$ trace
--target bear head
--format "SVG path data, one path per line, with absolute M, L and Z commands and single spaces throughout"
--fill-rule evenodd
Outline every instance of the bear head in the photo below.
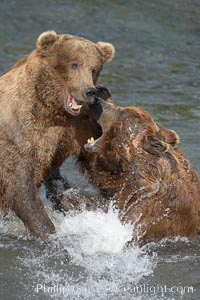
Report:
M 53 72 L 56 72 L 56 76 L 61 80 L 65 86 L 67 92 L 65 104 L 65 107 L 68 112 L 73 115 L 79 115 L 81 106 L 85 102 L 89 102 L 93 101 L 96 91 L 95 86 L 99 75 L 103 67 L 104 63 L 110 62 L 114 56 L 115 50 L 112 44 L 103 42 L 94 43 L 81 37 L 67 34 L 58 35 L 53 31 L 48 31 L 43 33 L 38 37 L 36 45 L 36 54 L 51 68 Z
M 106 88 L 97 87 L 96 102 L 89 106 L 95 118 L 101 127 L 103 133 L 101 137 L 96 140 L 90 138 L 84 148 L 88 151 L 109 157 L 115 158 L 116 162 L 126 162 L 130 166 L 141 160 L 146 161 L 154 161 L 165 155 L 168 151 L 170 154 L 179 141 L 177 134 L 174 131 L 163 128 L 153 120 L 151 116 L 141 108 L 132 106 L 133 107 L 120 107 L 113 103 L 111 96 Z

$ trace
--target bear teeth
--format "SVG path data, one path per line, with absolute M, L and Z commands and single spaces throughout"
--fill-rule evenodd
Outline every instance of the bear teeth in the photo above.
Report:
M 93 145 L 95 141 L 93 137 L 91 137 L 91 138 L 87 140 L 87 142 L 88 144 Z
M 79 103 L 77 99 L 73 96 L 69 94 L 68 95 L 66 101 L 66 109 L 67 109 L 69 113 L 73 114 L 77 114 L 76 115 L 80 112 L 82 105 L 79 105 Z
M 79 105 L 75 103 L 76 104 L 73 104 L 71 105 L 72 109 L 78 110 L 79 109 L 83 106 L 81 105 Z

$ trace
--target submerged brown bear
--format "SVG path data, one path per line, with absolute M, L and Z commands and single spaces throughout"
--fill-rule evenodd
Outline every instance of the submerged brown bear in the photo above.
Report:
M 53 30 L 40 35 L 37 41 L 35 50 L 29 55 L 19 61 L 5 73 L 0 76 L 0 194 L 0 210 L 11 209 L 20 217 L 31 233 L 38 237 L 46 238 L 51 233 L 55 231 L 54 225 L 46 213 L 38 194 L 38 187 L 43 182 L 60 167 L 64 160 L 71 154 L 78 154 L 82 151 L 86 139 L 93 135 L 97 137 L 101 134 L 101 129 L 90 113 L 84 102 L 89 102 L 93 99 L 95 91 L 95 85 L 104 63 L 111 61 L 115 51 L 111 44 L 102 42 L 95 43 L 79 37 L 66 34 L 57 35 Z
M 200 182 L 196 173 L 193 169 L 182 150 L 177 145 L 178 141 L 178 137 L 175 132 L 164 128 L 155 122 L 149 114 L 139 107 L 119 107 L 113 104 L 111 100 L 103 101 L 110 96 L 106 89 L 99 89 L 99 95 L 104 99 L 99 99 L 95 104 L 91 105 L 91 109 L 95 117 L 103 130 L 103 135 L 96 140 L 90 138 L 85 146 L 89 152 L 88 155 L 80 158 L 84 174 L 88 176 L 90 180 L 100 191 L 105 196 L 115 198 L 115 207 L 119 209 L 122 221 L 129 221 L 134 225 L 135 237 L 139 242 L 144 242 L 157 241 L 165 237 L 184 236 L 190 238 L 194 238 L 197 234 L 199 230 L 200 196 Z

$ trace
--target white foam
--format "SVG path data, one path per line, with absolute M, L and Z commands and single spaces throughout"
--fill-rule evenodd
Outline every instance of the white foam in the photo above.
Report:
M 100 211 L 85 211 L 75 215 L 70 215 L 66 216 L 58 228 L 58 236 L 63 238 L 64 237 L 75 236 L 79 241 L 79 247 L 83 253 L 88 254 L 93 254 L 99 252 L 104 252 L 117 253 L 121 252 L 124 247 L 126 243 L 132 240 L 132 226 L 128 224 L 123 225 L 120 221 L 117 213 L 110 208 L 107 214 Z
M 49 245 L 46 251 L 37 255 L 33 254 L 25 259 L 23 259 L 23 263 L 27 267 L 31 266 L 31 276 L 34 277 L 34 282 L 38 282 L 37 278 L 40 278 L 40 282 L 45 283 L 47 287 L 56 286 L 65 288 L 65 293 L 63 296 L 58 292 L 49 293 L 49 298 L 54 299 L 106 299 L 110 296 L 114 299 L 122 299 L 122 295 L 126 295 L 127 299 L 143 299 L 138 295 L 134 296 L 131 289 L 140 282 L 140 280 L 152 273 L 156 265 L 156 259 L 146 254 L 141 248 L 134 246 L 127 248 L 125 247 L 128 241 L 132 240 L 132 228 L 130 224 L 122 224 L 118 218 L 118 214 L 111 209 L 107 213 L 100 211 L 84 211 L 77 213 L 71 211 L 65 216 L 55 212 L 51 212 L 51 216 L 57 228 L 57 232 L 52 241 L 51 247 Z M 53 262 L 55 267 L 51 268 Z
M 48 287 L 57 286 L 63 286 L 65 289 L 65 295 L 58 292 L 47 292 L 45 296 L 49 299 L 76 299 L 80 298 L 87 299 L 106 299 L 110 296 L 114 299 L 122 299 L 122 295 L 126 295 L 126 299 L 140 299 L 139 295 L 132 296 L 132 287 L 140 282 L 140 280 L 152 273 L 156 265 L 156 259 L 148 255 L 137 246 L 133 246 L 129 248 L 125 247 L 128 241 L 132 240 L 132 228 L 130 224 L 122 224 L 118 218 L 118 214 L 111 209 L 106 213 L 99 211 L 83 211 L 78 213 L 70 212 L 65 216 L 48 208 L 48 213 L 56 226 L 57 232 L 47 245 L 42 246 L 36 242 L 32 243 L 27 242 L 26 248 L 22 242 L 22 250 L 18 258 L 18 263 L 28 276 L 27 280 L 32 283 L 34 290 L 30 290 L 30 294 L 26 299 L 32 299 L 33 293 L 37 296 L 36 288 L 38 283 L 44 284 Z M 13 217 L 9 226 L 9 222 L 3 226 L 5 233 L 11 230 L 10 226 L 11 224 L 17 226 L 16 235 L 25 231 L 20 221 Z M 41 298 L 45 293 L 41 292 Z

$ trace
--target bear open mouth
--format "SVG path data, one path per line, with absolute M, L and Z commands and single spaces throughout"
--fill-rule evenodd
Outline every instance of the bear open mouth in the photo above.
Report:
M 70 94 L 68 94 L 68 95 L 65 102 L 65 107 L 67 111 L 68 112 L 74 116 L 76 116 L 80 114 L 80 112 L 82 105 L 81 105 L 79 100 L 78 100 Z
M 95 151 L 96 148 L 101 141 L 102 137 L 103 139 L 103 133 L 102 136 L 101 136 L 97 139 L 95 140 L 92 136 L 91 138 L 86 141 L 88 142 L 84 145 L 85 149 L 89 152 L 91 152 Z

